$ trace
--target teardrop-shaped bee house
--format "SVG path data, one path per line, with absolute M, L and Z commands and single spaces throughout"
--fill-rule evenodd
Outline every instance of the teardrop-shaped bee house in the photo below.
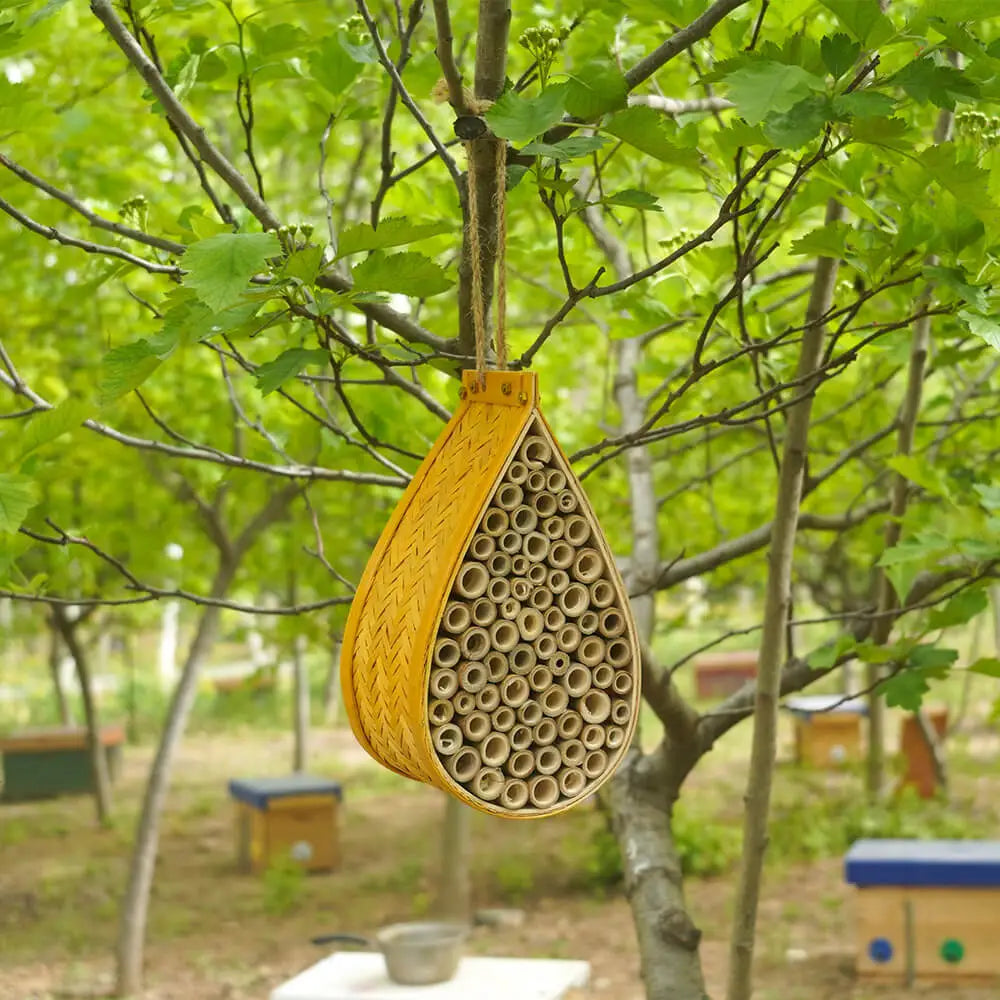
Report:
M 484 812 L 507 817 L 539 817 L 564 810 L 594 791 L 612 774 L 631 740 L 639 707 L 639 646 L 624 587 L 594 513 L 539 408 L 536 377 L 532 372 L 464 372 L 460 405 L 411 482 L 378 541 L 357 590 L 345 629 L 341 665 L 344 700 L 356 738 L 378 762 L 402 775 L 438 786 Z

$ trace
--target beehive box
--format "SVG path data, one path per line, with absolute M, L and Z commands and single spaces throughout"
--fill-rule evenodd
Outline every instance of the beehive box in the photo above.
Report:
M 331 870 L 340 864 L 338 808 L 342 795 L 340 784 L 301 773 L 277 778 L 235 779 L 229 782 L 229 792 L 235 803 L 235 818 L 237 862 L 242 871 L 260 872 L 276 861 L 289 857 L 311 871 Z
M 867 712 L 867 705 L 860 699 L 846 699 L 837 695 L 804 695 L 785 699 L 784 707 L 793 714 L 795 723 L 795 759 L 800 763 L 819 768 L 836 767 L 861 760 L 862 747 L 862 718 Z
M 1000 980 L 1000 952 L 995 943 L 1000 922 L 1000 841 L 915 841 L 886 839 L 857 841 L 844 860 L 846 880 L 857 887 L 855 906 L 856 965 L 859 977 L 896 983 Z
M 937 780 L 932 753 L 920 730 L 919 723 L 914 715 L 908 713 L 901 722 L 900 745 L 900 754 L 903 765 L 903 774 L 900 781 L 900 787 L 913 787 L 921 798 L 932 798 L 937 790 Z M 923 710 L 929 724 L 939 739 L 944 739 L 947 732 L 948 714 L 948 707 L 936 707 Z
M 694 667 L 696 694 L 698 698 L 724 697 L 737 691 L 748 681 L 755 679 L 757 674 L 758 655 L 756 651 L 746 650 L 703 654 L 694 659 Z

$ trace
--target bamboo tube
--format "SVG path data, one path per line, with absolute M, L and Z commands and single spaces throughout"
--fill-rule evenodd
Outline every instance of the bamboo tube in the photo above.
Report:
M 499 798 L 505 786 L 505 778 L 498 769 L 491 767 L 483 767 L 475 776 L 469 789 L 483 801 L 493 801 Z
M 533 741 L 536 746 L 548 746 L 555 743 L 558 735 L 556 723 L 550 718 L 544 718 L 533 727 Z
M 504 679 L 501 685 L 501 697 L 504 704 L 512 708 L 516 708 L 524 704 L 530 696 L 530 688 L 526 679 L 516 675 L 510 675 Z
M 553 493 L 558 493 L 566 488 L 567 482 L 565 474 L 560 469 L 549 469 L 546 474 L 546 488 Z
M 463 690 L 475 694 L 483 690 L 488 682 L 488 671 L 483 663 L 476 661 L 468 661 L 461 664 L 457 672 L 460 686 Z
M 562 594 L 569 586 L 571 581 L 567 573 L 562 569 L 551 569 L 548 575 L 548 588 L 556 595 Z
M 551 775 L 556 773 L 562 765 L 561 756 L 558 749 L 553 746 L 544 746 L 534 752 L 535 764 L 535 769 L 539 774 L 546 775 Z
M 493 623 L 497 616 L 497 612 L 496 605 L 487 598 L 483 597 L 476 600 L 472 607 L 472 621 L 479 627 L 487 627 Z
M 464 602 L 448 601 L 442 616 L 442 627 L 453 635 L 462 633 L 471 623 L 471 613 L 468 605 Z
M 466 746 L 452 756 L 445 758 L 445 766 L 449 773 L 457 782 L 462 783 L 470 781 L 477 773 L 481 765 L 479 754 L 474 748 Z
M 631 649 L 629 643 L 621 639 L 617 639 L 608 644 L 608 648 L 607 659 L 610 664 L 617 669 L 623 668 L 631 661 L 632 657 Z
M 509 734 L 509 739 L 511 744 L 512 750 L 522 750 L 531 746 L 532 742 L 532 732 L 530 728 L 524 724 L 518 723 L 513 726 Z
M 614 723 L 618 725 L 625 725 L 629 722 L 631 715 L 631 710 L 627 701 L 623 700 L 617 700 L 612 704 L 611 714 L 611 718 Z
M 489 573 L 483 564 L 476 562 L 466 562 L 461 567 L 455 580 L 455 591 L 462 599 L 471 600 L 483 595 L 489 582 Z
M 589 601 L 589 592 L 582 584 L 572 583 L 563 593 L 559 595 L 558 602 L 561 609 L 569 618 L 577 618 L 586 611 Z
M 459 688 L 457 673 L 452 669 L 438 669 L 431 671 L 429 683 L 430 694 L 438 698 L 451 698 Z
M 568 669 L 571 661 L 568 653 L 561 650 L 556 650 L 549 659 L 548 665 L 554 677 L 560 677 L 564 676 Z
M 516 721 L 516 715 L 513 709 L 509 706 L 505 705 L 501 705 L 491 713 L 491 721 L 494 730 L 502 733 L 506 733 L 513 729 Z
M 544 561 L 549 552 L 550 544 L 548 538 L 540 532 L 534 531 L 524 536 L 523 548 L 524 553 L 532 562 L 539 563 Z
M 483 662 L 487 669 L 490 681 L 494 683 L 498 683 L 502 681 L 509 671 L 509 666 L 507 656 L 499 651 L 491 650 L 484 658 Z
M 600 689 L 606 689 L 612 686 L 615 675 L 615 671 L 609 664 L 601 663 L 592 669 L 592 678 L 594 686 Z
M 495 542 L 492 537 L 484 533 L 477 533 L 473 538 L 469 546 L 468 554 L 475 559 L 481 562 L 485 562 L 495 552 Z
M 519 451 L 519 459 L 530 469 L 537 469 L 551 461 L 552 451 L 548 440 L 539 435 L 527 435 L 524 440 Z
M 511 529 L 503 532 L 498 539 L 498 544 L 501 550 L 508 554 L 512 555 L 520 552 L 522 545 L 522 536 L 516 531 Z
M 523 535 L 527 534 L 536 528 L 538 521 L 538 517 L 534 509 L 526 504 L 522 504 L 512 511 L 510 517 L 511 527 Z
M 451 723 L 432 728 L 431 732 L 432 742 L 437 753 L 442 756 L 449 756 L 455 754 L 461 749 L 463 741 L 461 731 L 458 726 Z
M 582 547 L 589 538 L 591 533 L 589 522 L 582 515 L 573 515 L 565 518 L 565 539 L 575 548 Z
M 522 704 L 517 710 L 518 719 L 523 724 L 530 727 L 534 727 L 542 719 L 543 715 L 540 705 L 533 699 L 529 699 Z
M 619 748 L 624 744 L 625 738 L 625 730 L 620 726 L 607 726 L 605 732 L 605 744 L 609 750 L 615 750 Z
M 533 668 L 528 678 L 529 684 L 534 692 L 540 692 L 544 691 L 552 685 L 552 674 L 545 666 L 539 665 Z
M 493 647 L 502 652 L 508 652 L 513 649 L 519 639 L 519 634 L 513 622 L 505 620 L 497 620 L 490 628 L 489 632 Z
M 509 527 L 509 517 L 506 511 L 499 507 L 491 506 L 486 512 L 483 517 L 481 525 L 482 531 L 491 536 L 496 537 L 502 535 Z
M 526 601 L 531 595 L 532 587 L 529 581 L 523 577 L 515 577 L 511 582 L 511 593 L 513 597 L 519 601 Z
M 598 630 L 599 624 L 599 617 L 595 611 L 588 610 L 582 613 L 578 621 L 581 632 L 587 635 L 593 634 Z
M 508 466 L 505 478 L 511 483 L 520 484 L 524 483 L 528 474 L 528 469 L 523 463 L 517 460 L 512 460 Z
M 563 612 L 556 606 L 552 606 L 545 610 L 544 616 L 546 629 L 551 632 L 555 632 L 564 625 L 566 620 Z
M 565 514 L 573 512 L 577 507 L 577 501 L 575 496 L 572 491 L 568 489 L 564 489 L 557 495 L 557 504 L 558 510 Z
M 523 493 L 519 485 L 507 482 L 501 485 L 496 494 L 495 499 L 496 505 L 509 513 L 522 504 L 523 497 Z
M 590 585 L 591 603 L 598 608 L 608 608 L 613 602 L 615 598 L 614 590 L 611 584 L 605 580 L 598 580 Z
M 463 716 L 467 715 L 474 711 L 476 706 L 475 696 L 470 692 L 459 690 L 453 696 L 451 700 L 457 714 Z
M 522 608 L 517 617 L 516 623 L 521 636 L 526 642 L 531 642 L 544 632 L 544 618 L 538 610 L 529 607 Z
M 606 753 L 602 750 L 597 749 L 588 753 L 583 766 L 584 774 L 589 778 L 594 779 L 600 776 L 607 770 L 608 764 L 608 758 Z
M 518 750 L 511 754 L 505 763 L 505 770 L 510 776 L 521 779 L 525 778 L 533 772 L 535 764 L 534 755 L 530 750 Z
M 529 569 L 531 564 L 527 557 L 522 554 L 514 555 L 511 562 L 511 572 L 516 577 L 525 577 Z
M 543 491 L 534 495 L 532 500 L 533 506 L 538 516 L 543 520 L 557 513 L 557 501 L 555 496 L 547 491 Z
M 551 685 L 542 693 L 539 700 L 543 713 L 548 716 L 558 716 L 568 708 L 569 701 L 569 697 L 565 689 L 559 686 Z
M 505 783 L 500 796 L 500 804 L 511 810 L 518 810 L 522 808 L 528 803 L 529 795 L 527 783 L 519 779 L 509 778 Z
M 505 577 L 510 575 L 512 567 L 512 559 L 506 552 L 494 552 L 488 561 L 487 566 L 491 575 L 495 578 L 500 577 Z
M 626 625 L 624 617 L 621 612 L 614 608 L 606 608 L 599 616 L 599 630 L 602 635 L 608 638 L 616 638 L 624 633 Z
M 529 491 L 533 493 L 538 493 L 545 490 L 545 473 L 541 470 L 536 470 L 529 473 L 526 481 L 526 485 Z
M 559 797 L 559 787 L 557 781 L 550 775 L 540 775 L 531 780 L 528 786 L 530 803 L 537 808 L 544 809 L 555 805 Z
M 586 666 L 592 668 L 601 663 L 605 658 L 605 642 L 597 636 L 588 636 L 581 641 L 576 653 L 577 659 Z
M 563 764 L 568 767 L 573 768 L 581 766 L 585 758 L 587 752 L 580 740 L 576 739 L 569 739 L 560 741 L 558 746 Z
M 543 588 L 548 576 L 548 570 L 546 566 L 540 563 L 534 563 L 529 566 L 526 576 L 528 580 L 536 589 Z M 545 607 L 549 606 L 546 603 Z
M 554 597 L 548 589 L 542 586 L 536 586 L 529 598 L 529 602 L 536 611 L 543 612 L 547 611 L 552 605 L 554 601 Z M 531 568 L 536 569 L 545 570 L 541 564 L 537 564 Z
M 499 767 L 506 761 L 510 754 L 510 746 L 508 738 L 499 732 L 491 732 L 482 742 L 480 749 L 480 754 L 484 765 L 493 768 Z
M 496 684 L 488 684 L 476 693 L 476 705 L 477 709 L 490 713 L 499 707 L 501 700 L 499 686 Z
M 563 685 L 570 696 L 576 698 L 584 696 L 590 690 L 591 679 L 589 670 L 578 664 L 573 664 L 567 671 L 563 681 Z
M 461 653 L 466 659 L 477 660 L 482 659 L 490 649 L 490 635 L 485 628 L 474 626 L 466 630 L 460 640 Z
M 602 723 L 611 715 L 611 698 L 601 690 L 591 689 L 580 699 L 579 710 L 585 722 L 592 724 Z
M 558 780 L 560 791 L 565 797 L 572 799 L 581 794 L 586 786 L 586 777 L 580 768 L 573 768 L 562 771 L 559 776 Z
M 606 737 L 604 727 L 596 724 L 584 725 L 580 733 L 580 739 L 584 746 L 588 751 L 598 749 L 604 745 Z
M 526 643 L 519 642 L 508 656 L 508 663 L 511 671 L 516 674 L 527 676 L 535 666 L 537 659 L 534 648 Z
M 451 702 L 445 699 L 434 699 L 429 703 L 428 710 L 428 717 L 432 725 L 439 726 L 444 724 L 450 722 L 454 715 L 454 708 Z
M 453 670 L 461 659 L 461 651 L 458 642 L 449 638 L 440 638 L 435 643 L 433 653 L 433 661 L 436 666 Z
M 510 589 L 510 584 L 508 579 L 504 576 L 494 576 L 490 581 L 486 593 L 487 599 L 497 605 L 499 605 L 509 597 Z
M 484 739 L 491 732 L 491 723 L 487 714 L 477 710 L 462 718 L 459 723 L 459 727 L 468 739 L 473 742 L 478 742 Z
M 508 597 L 497 606 L 501 617 L 509 621 L 516 623 L 516 619 L 521 610 L 521 603 L 516 598 Z
M 534 640 L 533 647 L 537 657 L 544 660 L 548 660 L 557 650 L 555 639 L 551 634 L 545 632 L 540 635 Z
M 633 685 L 633 679 L 631 673 L 626 670 L 620 670 L 615 672 L 614 678 L 611 686 L 614 693 L 623 696 L 631 692 Z
M 574 549 L 565 541 L 560 540 L 552 544 L 549 549 L 548 560 L 549 565 L 556 569 L 568 570 L 572 565 L 575 557 Z
M 573 577 L 584 584 L 590 584 L 600 578 L 604 571 L 604 561 L 597 549 L 585 548 L 578 551 L 574 564 Z
M 580 734 L 583 727 L 582 717 L 576 712 L 571 710 L 563 713 L 558 719 L 557 724 L 559 735 L 562 739 L 574 739 Z

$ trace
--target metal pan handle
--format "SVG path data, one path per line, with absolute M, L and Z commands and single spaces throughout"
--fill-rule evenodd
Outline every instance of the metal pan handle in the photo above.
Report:
M 343 933 L 335 933 L 333 934 L 322 935 L 311 938 L 311 943 L 315 945 L 323 945 L 334 943 L 352 944 L 361 947 L 372 949 L 376 949 L 376 945 L 371 939 L 358 935 Z

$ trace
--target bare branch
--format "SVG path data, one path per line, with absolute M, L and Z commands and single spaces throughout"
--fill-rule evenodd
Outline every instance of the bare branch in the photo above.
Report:
M 449 102 L 457 115 L 467 114 L 467 109 L 463 89 L 461 74 L 455 61 L 453 47 L 453 37 L 448 0 L 433 0 L 433 8 L 436 26 L 437 42 L 435 52 L 448 88 Z
M 657 95 L 630 95 L 627 102 L 631 106 L 647 106 L 670 115 L 678 115 L 702 112 L 715 112 L 735 108 L 735 104 L 727 99 L 716 97 L 681 99 L 668 98 Z

